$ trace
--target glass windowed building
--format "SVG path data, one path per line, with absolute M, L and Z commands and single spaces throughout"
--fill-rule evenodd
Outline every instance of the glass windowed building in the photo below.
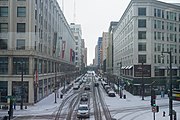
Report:
M 131 0 L 127 8 L 124 13 L 120 19 L 118 24 L 113 35 L 114 55 L 114 68 L 113 70 L 114 74 L 119 75 L 119 68 L 118 64 L 120 61 L 122 65 L 121 69 L 122 79 L 128 83 L 129 89 L 133 92 L 139 93 L 138 89 L 136 89 L 136 86 L 140 88 L 142 83 L 142 78 L 145 85 L 150 85 L 154 81 L 156 81 L 156 84 L 159 90 L 160 89 L 168 87 L 169 75 L 169 70 L 170 58 L 169 54 L 164 54 L 163 60 L 161 56 L 162 51 L 172 51 L 172 59 L 173 79 L 174 87 L 178 87 L 177 81 L 180 75 L 180 14 L 180 5 L 174 4 L 166 3 L 154 0 Z
M 56 0 L 0 0 L 0 103 L 7 103 L 7 96 L 12 96 L 16 98 L 17 102 L 20 102 L 21 98 L 22 90 L 22 84 L 23 88 L 24 103 L 31 104 L 35 103 L 54 91 L 55 87 L 56 87 L 64 83 L 64 81 L 62 82 L 65 72 L 70 72 L 75 71 L 75 65 L 72 61 L 72 53 L 75 49 L 75 41 L 74 37 L 66 20 Z M 23 73 L 23 85 L 21 82 L 22 78 Z

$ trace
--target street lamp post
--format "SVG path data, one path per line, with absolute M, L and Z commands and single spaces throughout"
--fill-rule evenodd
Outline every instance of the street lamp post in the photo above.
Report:
M 23 107 L 23 103 L 24 93 L 24 88 L 23 77 L 23 72 L 24 72 L 23 68 L 24 70 L 23 65 L 23 59 L 21 62 L 21 101 L 20 108 L 22 111 Z
M 116 64 L 121 66 L 119 68 L 119 73 L 118 86 L 118 93 L 120 96 L 121 99 L 122 97 L 122 93 L 120 92 L 122 92 L 119 87 L 120 85 L 121 73 L 121 69 L 122 63 L 120 62 Z
M 56 67 L 56 63 L 55 61 L 55 91 L 54 89 L 55 95 L 55 103 L 57 103 L 57 99 L 56 101 L 57 95 L 57 80 L 56 79 L 57 75 L 56 74 L 57 74 Z
M 170 89 L 169 96 L 169 110 L 170 120 L 173 120 L 172 111 L 173 111 L 173 107 L 172 94 L 172 53 L 173 52 L 169 51 L 164 52 L 163 50 L 162 55 L 163 57 L 163 53 L 165 53 L 169 54 L 170 58 L 170 65 L 169 63 L 170 69 L 170 75 L 169 88 Z
M 142 67 L 141 65 L 142 69 L 142 100 L 144 100 L 144 64 L 142 60 Z

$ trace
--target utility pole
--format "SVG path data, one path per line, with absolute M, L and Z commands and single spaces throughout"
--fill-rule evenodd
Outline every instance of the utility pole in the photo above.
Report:
M 55 103 L 57 103 L 57 99 L 56 101 L 57 97 L 57 78 L 56 80 L 57 75 L 56 74 L 57 74 L 56 67 L 56 63 L 55 61 L 55 91 L 54 89 L 55 95 Z
M 170 58 L 170 65 L 169 63 L 170 69 L 170 75 L 169 88 L 170 92 L 169 93 L 169 110 L 170 120 L 173 120 L 173 113 L 172 115 L 173 107 L 172 94 L 172 53 L 173 52 L 169 51 L 164 52 L 163 50 L 162 55 L 162 57 L 164 53 L 165 53 L 169 54 Z
M 120 96 L 121 99 L 122 97 L 122 92 L 119 87 L 120 87 L 121 74 L 121 72 L 122 62 L 118 62 L 117 65 L 119 65 L 119 73 L 118 86 L 118 93 Z
M 21 101 L 20 108 L 22 111 L 23 107 L 23 103 L 24 93 L 24 89 L 23 76 L 24 69 L 23 64 L 23 59 L 22 57 L 21 64 Z
M 142 69 L 142 100 L 144 100 L 144 62 L 142 60 L 142 67 L 141 65 Z

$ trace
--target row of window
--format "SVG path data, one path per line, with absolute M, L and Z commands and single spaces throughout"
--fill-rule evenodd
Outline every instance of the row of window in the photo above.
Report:
M 17 17 L 26 17 L 26 7 L 17 7 Z M 8 7 L 6 6 L 1 6 L 0 9 L 0 17 L 8 17 Z
M 154 9 L 154 17 L 164 18 L 165 19 L 177 21 L 177 16 L 179 16 L 179 22 L 180 20 L 180 13 L 178 14 L 175 12 L 171 11 L 167 11 L 155 8 Z M 142 7 L 138 8 L 138 16 L 146 16 L 147 15 L 146 10 L 146 8 L 145 7 Z
M 26 23 L 17 23 L 17 31 L 18 33 L 22 32 L 26 32 Z M 0 23 L 0 33 L 8 32 L 8 23 Z
M 168 55 L 163 58 L 162 59 L 162 55 L 154 55 L 154 62 L 155 64 L 158 63 L 169 64 L 170 63 L 170 59 L 169 55 Z M 172 56 L 171 59 L 172 59 L 172 63 L 176 64 L 180 64 L 180 55 L 179 57 L 179 61 L 178 63 L 177 56 Z M 165 62 L 166 62 L 167 63 L 165 63 Z
M 154 40 L 160 40 L 164 41 L 165 39 L 165 35 L 166 35 L 166 41 L 177 42 L 177 34 L 173 33 L 166 33 L 166 34 L 164 32 L 160 32 L 154 31 Z M 146 39 L 146 31 L 138 31 L 138 38 L 139 40 L 144 39 Z M 179 43 L 180 41 L 180 33 L 179 35 Z
M 53 61 L 48 60 L 36 59 L 35 57 L 34 62 L 34 71 L 35 69 L 34 73 L 37 70 L 39 74 L 48 73 L 54 73 L 55 71 L 58 72 L 62 72 L 73 71 L 74 68 L 70 67 L 72 66 L 62 65 L 60 67 L 60 64 Z M 12 71 L 13 69 L 12 74 L 15 75 L 20 75 L 22 72 L 23 70 L 23 74 L 28 75 L 29 75 L 29 58 L 15 57 L 13 57 L 12 60 Z M 9 61 L 8 57 L 0 57 L 0 74 L 8 74 L 8 61 Z
M 29 74 L 29 59 L 27 58 L 13 58 L 13 74 L 19 74 L 19 76 L 22 72 L 22 70 L 24 75 L 25 73 L 25 75 Z M 8 74 L 8 57 L 1 57 L 0 60 L 0 74 Z M 23 64 L 23 68 L 22 66 Z
M 17 39 L 16 44 L 16 50 L 25 50 L 25 39 Z M 0 50 L 7 50 L 8 48 L 8 39 L 0 39 Z
M 160 20 L 154 20 L 154 29 L 166 30 L 165 29 L 165 22 Z M 167 25 L 167 29 L 168 31 L 177 32 L 177 24 L 172 22 L 167 22 L 166 25 Z M 146 19 L 138 19 L 138 28 L 146 28 L 146 23 L 147 25 L 146 20 Z M 179 26 L 179 33 L 180 31 L 180 24 Z
M 172 20 L 177 21 L 177 18 L 178 14 L 176 12 L 170 11 L 166 11 L 165 13 L 165 10 L 161 10 L 161 9 L 154 8 L 154 17 L 165 18 L 169 20 Z M 180 22 L 180 12 L 179 14 L 179 20 Z M 166 17 L 165 15 L 166 12 Z
M 165 37 L 166 38 L 166 41 L 174 42 L 178 42 L 177 35 L 178 34 L 172 33 L 167 33 L 165 34 L 164 32 L 154 31 L 154 40 L 160 40 L 165 41 Z M 179 43 L 180 41 L 180 33 L 179 35 Z M 167 36 L 165 36 L 165 35 L 166 35 Z

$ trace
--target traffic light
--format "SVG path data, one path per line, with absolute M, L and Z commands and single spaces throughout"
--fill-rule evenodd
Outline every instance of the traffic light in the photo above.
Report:
M 159 112 L 159 106 L 156 106 L 156 112 Z
M 155 90 L 153 90 L 155 89 L 151 90 L 151 106 L 156 106 L 156 99 Z

